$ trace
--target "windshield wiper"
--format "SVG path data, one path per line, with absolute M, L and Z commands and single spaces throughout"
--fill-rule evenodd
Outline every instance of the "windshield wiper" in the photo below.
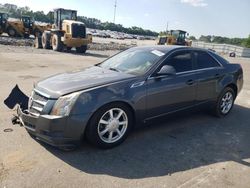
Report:
M 115 68 L 110 67 L 109 70 L 116 71 L 117 72 L 121 72 L 121 71 Z

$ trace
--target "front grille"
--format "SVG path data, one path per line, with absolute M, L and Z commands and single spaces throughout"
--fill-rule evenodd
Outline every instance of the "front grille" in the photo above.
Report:
M 72 23 L 72 38 L 86 38 L 86 29 L 85 25 L 79 24 L 74 23 L 73 25 Z
M 43 110 L 48 101 L 48 98 L 47 98 L 39 93 L 35 91 L 33 91 L 31 96 L 29 100 L 29 113 L 34 116 L 39 116 Z

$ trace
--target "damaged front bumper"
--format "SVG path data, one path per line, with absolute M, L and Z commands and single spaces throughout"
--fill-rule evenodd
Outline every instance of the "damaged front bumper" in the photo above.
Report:
M 65 148 L 63 147 L 71 147 L 76 145 L 76 143 L 80 140 L 76 140 L 65 136 L 66 128 L 67 125 L 69 120 L 68 121 L 68 116 L 64 117 L 55 116 L 47 115 L 41 115 L 37 117 L 35 116 L 30 115 L 27 110 L 23 111 L 18 105 L 17 112 L 17 114 L 21 124 L 25 127 L 28 132 L 37 139 L 46 143 L 53 146 Z

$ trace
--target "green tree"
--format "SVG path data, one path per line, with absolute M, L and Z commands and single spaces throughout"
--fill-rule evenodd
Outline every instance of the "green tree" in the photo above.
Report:
M 196 41 L 197 40 L 195 36 L 191 36 L 190 35 L 189 40 Z
M 249 37 L 242 42 L 242 45 L 245 47 L 250 48 L 250 34 Z

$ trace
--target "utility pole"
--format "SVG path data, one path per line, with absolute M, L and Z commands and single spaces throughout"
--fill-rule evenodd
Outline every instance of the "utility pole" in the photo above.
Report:
M 117 1 L 118 0 L 115 0 L 114 11 L 114 18 L 113 23 L 115 23 L 116 15 Z
M 168 34 L 168 30 L 169 22 L 167 22 L 166 33 L 167 34 Z

